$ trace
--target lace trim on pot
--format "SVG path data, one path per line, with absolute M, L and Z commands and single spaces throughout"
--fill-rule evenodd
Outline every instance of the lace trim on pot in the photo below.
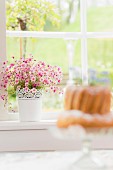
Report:
M 42 91 L 40 90 L 36 90 L 35 93 L 32 89 L 27 91 L 27 92 L 23 89 L 19 89 L 19 91 L 18 89 L 16 93 L 18 98 L 21 99 L 25 98 L 26 99 L 33 98 L 31 99 L 35 98 L 33 99 L 40 98 L 42 95 Z

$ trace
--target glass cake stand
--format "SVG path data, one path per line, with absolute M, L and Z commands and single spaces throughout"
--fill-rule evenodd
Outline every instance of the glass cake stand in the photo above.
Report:
M 72 170 L 83 170 L 81 169 L 88 170 L 98 170 L 103 169 L 101 170 L 106 170 L 107 166 L 104 161 L 101 160 L 98 156 L 93 153 L 92 152 L 92 147 L 91 149 L 92 141 L 95 137 L 105 136 L 109 136 L 113 135 L 113 128 L 88 128 L 86 129 L 80 126 L 71 126 L 67 128 L 62 128 L 52 127 L 50 130 L 54 137 L 61 139 L 71 139 L 69 140 L 76 139 L 81 139 L 82 143 L 82 145 L 81 156 L 77 159 L 71 164 L 69 169 Z

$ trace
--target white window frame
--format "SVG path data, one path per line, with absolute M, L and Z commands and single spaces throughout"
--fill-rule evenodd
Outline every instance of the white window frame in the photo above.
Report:
M 6 26 L 5 19 L 6 21 L 5 14 L 5 2 L 6 1 L 2 0 L 0 2 L 0 68 L 1 70 L 2 63 L 5 59 L 6 61 Z M 4 108 L 3 102 L 0 98 L 0 116 L 2 120 L 6 119 L 7 115 L 7 112 Z
M 5 10 L 6 12 L 5 5 L 5 0 L 0 0 L 0 70 L 3 62 L 3 61 L 7 60 L 6 53 L 6 19 Z M 12 115 L 8 114 L 6 107 L 5 109 L 4 106 L 3 102 L 0 98 L 0 121 L 7 120 L 7 119 L 10 120 L 15 119 L 15 116 L 12 117 Z
M 52 137 L 48 131 L 49 126 L 55 126 L 55 122 L 49 122 L 49 121 L 37 123 L 24 123 L 16 121 L 2 121 L 1 123 L 0 121 L 0 151 L 13 151 L 34 150 L 68 150 L 79 149 L 81 145 L 80 140 L 74 141 L 60 141 Z M 5 59 L 6 61 L 6 35 L 8 36 L 19 37 L 52 38 L 74 39 L 81 39 L 81 54 L 82 76 L 82 80 L 84 85 L 88 84 L 88 65 L 87 44 L 87 39 L 90 38 L 113 38 L 113 33 L 103 32 L 87 32 L 87 0 L 80 0 L 81 12 L 81 32 L 72 32 L 74 33 L 66 32 L 34 32 L 28 31 L 30 32 L 10 31 L 6 31 L 5 16 L 5 0 L 0 0 L 0 65 Z M 101 138 L 101 139 L 94 141 L 93 146 L 95 148 L 105 148 L 103 149 L 109 148 L 113 148 L 113 138 Z M 0 100 L 0 118 L 1 120 L 5 120 L 9 116 L 3 108 L 3 105 Z

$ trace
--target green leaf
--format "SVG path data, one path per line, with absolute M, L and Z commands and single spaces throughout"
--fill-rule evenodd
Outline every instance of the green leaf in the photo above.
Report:
M 7 19 L 6 23 L 7 29 L 14 30 L 12 29 L 19 30 L 21 22 L 18 20 L 18 18 L 22 20 L 21 21 L 27 25 L 27 29 L 25 30 L 33 31 L 35 30 L 40 31 L 44 30 L 44 27 L 47 21 L 48 21 L 53 25 L 59 27 L 60 23 L 60 19 L 61 19 L 59 12 L 55 4 L 46 0 L 14 0 L 10 1 L 7 1 L 6 4 L 6 11 Z

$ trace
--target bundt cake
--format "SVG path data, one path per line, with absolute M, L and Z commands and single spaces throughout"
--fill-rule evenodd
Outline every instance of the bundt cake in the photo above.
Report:
M 84 127 L 85 128 L 106 128 L 113 127 L 113 114 L 110 113 L 111 97 L 111 92 L 109 88 L 104 86 L 97 86 L 77 87 L 73 85 L 74 86 L 68 86 L 65 91 L 64 104 L 64 113 L 60 115 L 57 121 L 57 127 L 62 128 L 66 128 L 73 125 L 80 125 Z
M 79 110 L 85 113 L 89 113 L 92 114 L 96 113 L 101 114 L 106 114 L 110 112 L 111 97 L 111 93 L 109 88 L 108 87 L 100 86 L 90 86 L 84 87 L 68 86 L 66 89 L 65 93 L 64 102 L 64 109 L 67 110 Z
M 85 128 L 108 128 L 113 127 L 113 115 L 111 114 L 102 115 L 98 114 L 89 114 L 85 113 L 85 115 L 83 112 L 77 111 L 72 113 L 72 111 L 65 111 L 65 113 L 61 115 L 60 116 L 57 121 L 57 127 L 62 128 L 69 128 L 67 127 L 72 126 L 79 125 Z

